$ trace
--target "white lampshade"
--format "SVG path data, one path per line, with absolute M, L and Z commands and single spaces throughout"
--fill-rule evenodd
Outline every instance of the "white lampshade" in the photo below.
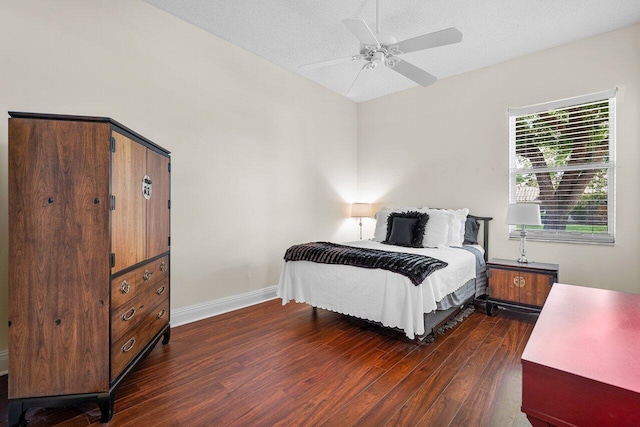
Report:
M 506 221 L 506 224 L 513 225 L 541 225 L 541 219 L 539 205 L 534 203 L 517 203 L 515 204 L 509 204 Z
M 353 203 L 351 209 L 351 217 L 370 217 L 371 215 L 371 208 L 370 204 L 366 203 Z

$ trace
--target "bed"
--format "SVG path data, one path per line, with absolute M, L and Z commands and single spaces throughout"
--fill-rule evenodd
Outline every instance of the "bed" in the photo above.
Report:
M 297 302 L 374 322 L 387 327 L 399 329 L 410 339 L 422 339 L 431 335 L 448 320 L 456 315 L 478 296 L 485 294 L 486 286 L 486 271 L 485 262 L 488 256 L 488 224 L 491 218 L 469 215 L 467 210 L 452 210 L 421 208 L 383 208 L 376 216 L 376 230 L 373 239 L 342 243 L 349 247 L 422 255 L 445 262 L 447 266 L 433 272 L 417 284 L 401 274 L 383 269 L 331 264 L 302 260 L 286 261 L 282 270 L 276 294 L 281 298 L 283 306 L 293 300 Z M 418 247 L 409 247 L 389 244 L 392 225 L 409 212 L 428 213 L 429 218 L 424 229 L 417 231 L 423 235 L 425 244 Z M 455 221 L 459 221 L 463 231 L 452 226 L 452 214 Z M 463 236 L 450 240 L 453 234 Z

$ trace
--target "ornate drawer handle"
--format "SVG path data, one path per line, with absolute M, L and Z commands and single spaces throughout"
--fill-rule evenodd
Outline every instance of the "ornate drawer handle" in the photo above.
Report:
M 167 270 L 167 266 L 165 262 L 163 261 L 160 265 L 160 269 L 163 273 L 164 272 Z
M 136 309 L 133 307 L 121 316 L 122 320 L 127 321 L 128 321 L 133 318 L 136 312 Z
M 157 318 L 159 319 L 163 317 L 166 313 L 166 311 L 167 310 L 163 309 L 157 314 Z
M 160 295 L 164 293 L 165 291 L 165 286 L 161 286 L 163 287 L 158 288 L 156 292 L 157 292 L 158 295 Z
M 126 343 L 122 346 L 122 352 L 126 352 L 125 353 L 131 350 L 134 347 L 136 339 L 133 337 Z
M 143 280 L 147 281 L 151 279 L 150 278 L 152 274 L 153 273 L 146 269 L 143 275 Z
M 123 280 L 122 284 L 121 285 L 121 292 L 124 294 L 128 294 L 130 291 L 130 286 L 126 280 Z
M 513 283 L 516 287 L 521 288 L 525 286 L 526 284 L 526 282 L 524 278 L 522 277 L 516 277 L 513 279 Z

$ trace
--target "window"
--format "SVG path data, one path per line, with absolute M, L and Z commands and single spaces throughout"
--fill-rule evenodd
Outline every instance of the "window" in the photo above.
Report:
M 614 175 L 615 123 L 615 90 L 527 107 L 509 109 L 510 147 L 510 203 L 525 202 L 539 202 L 543 226 L 528 227 L 528 239 L 533 240 L 594 243 L 614 243 Z M 518 237 L 518 233 L 513 225 L 510 231 L 512 237 Z

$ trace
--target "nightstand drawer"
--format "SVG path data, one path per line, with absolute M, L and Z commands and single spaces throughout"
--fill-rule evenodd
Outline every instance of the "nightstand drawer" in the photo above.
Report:
M 550 291 L 555 278 L 554 274 L 534 273 L 510 270 L 505 270 L 495 267 L 490 269 L 489 287 L 491 291 L 490 297 L 496 299 L 517 302 L 524 304 L 542 307 Z
M 544 304 L 554 282 L 555 276 L 550 274 L 532 273 L 523 273 L 520 274 L 519 295 L 519 301 L 522 303 L 542 307 Z
M 487 263 L 488 278 L 487 313 L 491 312 L 492 306 L 489 302 L 494 302 L 499 305 L 512 305 L 539 311 L 544 304 L 553 284 L 558 281 L 558 265 L 542 263 L 518 263 L 517 261 L 493 259 Z
M 510 270 L 505 270 L 497 268 L 488 268 L 488 284 L 490 291 L 490 297 L 502 300 L 515 301 L 519 301 L 519 287 L 515 285 L 519 282 L 519 272 Z

